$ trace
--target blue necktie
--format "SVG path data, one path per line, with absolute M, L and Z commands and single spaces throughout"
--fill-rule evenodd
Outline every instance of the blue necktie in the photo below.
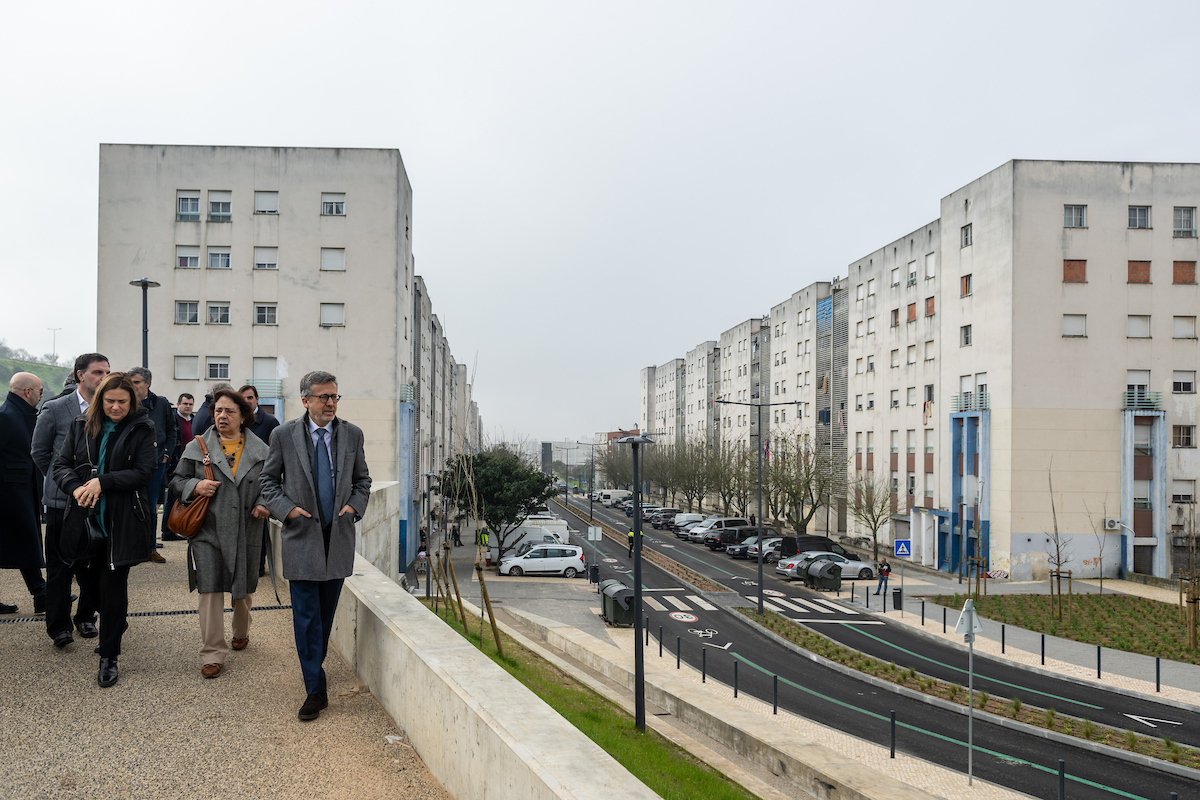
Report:
M 317 430 L 318 440 L 315 448 L 314 465 L 314 474 L 316 481 L 318 496 L 323 523 L 327 526 L 331 524 L 334 518 L 334 485 L 330 462 L 329 452 L 325 440 L 327 432 L 323 427 Z

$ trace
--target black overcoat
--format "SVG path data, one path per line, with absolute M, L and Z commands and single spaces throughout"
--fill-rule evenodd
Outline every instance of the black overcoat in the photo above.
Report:
M 0 568 L 10 569 L 27 568 L 40 568 L 44 566 L 37 509 L 40 491 L 40 474 L 34 464 L 31 454 L 32 433 L 36 423 L 36 410 L 17 394 L 9 392 L 0 412 Z

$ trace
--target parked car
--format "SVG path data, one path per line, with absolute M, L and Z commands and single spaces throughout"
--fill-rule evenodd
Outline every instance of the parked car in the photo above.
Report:
M 848 579 L 856 579 L 871 580 L 875 575 L 875 569 L 873 564 L 850 558 L 828 551 L 806 551 L 790 558 L 781 560 L 775 571 L 790 578 L 795 578 L 802 575 L 802 571 L 806 566 L 805 561 L 809 565 L 814 561 L 823 559 L 832 561 L 840 566 L 842 577 Z
M 810 535 L 795 536 L 797 552 L 814 551 L 824 551 L 833 552 L 852 560 L 855 556 L 849 552 L 841 545 L 824 536 Z
M 720 529 L 712 538 L 706 537 L 705 543 L 710 549 L 722 551 L 731 545 L 738 544 L 753 536 L 757 535 L 758 530 L 757 526 L 740 526 Z M 764 538 L 773 538 L 780 535 L 774 529 L 763 527 Z
M 499 570 L 500 574 L 518 576 L 525 574 L 535 575 L 546 574 L 558 574 L 571 579 L 587 570 L 582 547 L 570 545 L 558 545 L 538 544 L 520 554 L 506 556 L 500 561 Z
M 672 520 L 672 529 L 676 532 L 685 525 L 690 523 L 704 521 L 705 515 L 697 513 L 681 513 L 674 516 Z
M 689 533 L 689 540 L 695 542 L 700 542 L 704 541 L 704 535 L 710 531 L 718 531 L 724 528 L 731 527 L 741 527 L 749 524 L 747 519 L 739 517 L 718 517 L 714 516 L 706 519 Z
M 757 543 L 757 535 L 755 534 L 735 544 L 727 545 L 725 553 L 733 558 L 747 558 L 748 554 L 749 548 Z M 757 558 L 757 550 L 755 556 Z
M 675 528 L 675 534 L 678 538 L 687 539 L 690 530 L 699 525 L 701 521 L 691 521 Z
M 763 550 L 763 562 L 769 563 L 779 559 L 780 546 L 782 541 L 781 537 L 766 538 L 764 533 Z M 756 542 L 748 547 L 746 553 L 746 557 L 757 560 L 759 553 L 759 547 L 756 536 Z
M 680 513 L 680 509 L 670 508 L 661 508 L 650 515 L 650 521 L 653 527 L 657 529 L 661 529 L 676 515 Z
M 657 504 L 647 503 L 642 503 L 642 510 L 643 520 L 651 512 L 661 508 Z M 625 513 L 627 517 L 633 517 L 633 504 L 631 503 L 625 508 Z

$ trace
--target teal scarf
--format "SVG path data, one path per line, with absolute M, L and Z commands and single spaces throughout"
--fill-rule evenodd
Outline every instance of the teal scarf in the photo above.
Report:
M 118 424 L 106 418 L 102 426 L 98 457 L 97 470 L 98 474 L 105 474 L 107 450 L 111 435 Z M 107 494 L 101 493 L 98 509 L 98 517 L 102 531 L 107 538 L 109 534 L 106 519 L 106 510 Z

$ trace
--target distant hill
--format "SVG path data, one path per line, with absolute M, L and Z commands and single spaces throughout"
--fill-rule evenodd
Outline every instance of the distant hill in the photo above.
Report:
M 55 397 L 62 390 L 64 381 L 71 372 L 70 367 L 61 367 L 0 358 L 0 403 L 6 397 L 9 390 L 9 380 L 13 374 L 20 372 L 29 372 L 35 374 L 43 381 L 45 398 Z

